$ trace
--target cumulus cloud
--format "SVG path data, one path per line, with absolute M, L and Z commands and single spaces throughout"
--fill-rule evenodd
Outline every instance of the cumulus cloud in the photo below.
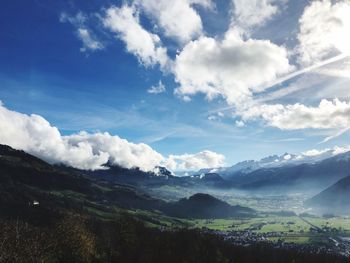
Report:
M 173 171 L 180 170 L 191 170 L 199 168 L 221 166 L 224 162 L 225 156 L 209 151 L 203 151 L 196 154 L 172 155 L 166 158 L 146 144 L 142 143 L 135 144 L 119 137 L 108 133 L 93 133 L 81 132 L 66 136 L 61 135 L 58 129 L 50 124 L 47 120 L 36 114 L 28 115 L 12 111 L 3 106 L 0 100 L 0 144 L 5 144 L 17 149 L 21 149 L 50 163 L 61 163 L 75 168 L 89 170 L 106 169 L 106 164 L 109 163 L 127 168 L 132 168 L 137 167 L 144 171 L 154 171 L 155 166 L 164 166 Z
M 161 41 L 158 35 L 149 32 L 140 24 L 138 11 L 132 6 L 125 5 L 119 8 L 114 6 L 107 9 L 103 22 L 105 27 L 116 33 L 118 38 L 125 42 L 127 51 L 135 55 L 139 59 L 140 63 L 146 66 L 153 66 L 157 64 L 164 68 L 168 62 L 167 49 L 161 45 Z
M 94 153 L 107 153 L 109 157 L 109 161 L 113 164 L 117 164 L 121 166 L 126 168 L 139 167 L 141 170 L 148 171 L 152 170 L 155 166 L 159 165 L 163 159 L 162 155 L 157 152 L 147 145 L 143 143 L 135 144 L 128 141 L 117 136 L 113 136 L 108 133 L 101 133 L 89 134 L 85 132 L 80 132 L 82 133 L 65 136 L 64 139 L 68 145 L 78 145 L 82 143 L 90 145 Z
M 350 16 L 350 2 L 347 0 L 336 1 L 326 0 L 321 1 L 313 1 L 306 7 L 302 16 L 299 21 L 300 27 L 300 31 L 298 35 L 300 59 L 301 63 L 306 64 L 311 64 L 339 53 L 350 53 Z
M 84 13 L 78 11 L 77 15 L 73 16 L 69 16 L 68 14 L 64 13 L 63 12 L 60 16 L 60 22 L 64 23 L 68 23 L 72 24 L 75 28 L 77 37 L 82 41 L 83 45 L 84 46 L 80 49 L 83 53 L 84 52 L 88 50 L 94 51 L 96 50 L 100 50 L 104 48 L 104 46 L 96 37 L 92 35 L 91 30 L 88 29 L 86 25 L 88 18 Z
M 238 23 L 242 27 L 246 29 L 250 29 L 254 26 L 260 26 L 264 24 L 279 12 L 279 4 L 283 4 L 287 2 L 286 0 L 232 0 L 234 8 L 234 23 Z
M 91 134 L 84 132 L 67 136 L 62 136 L 57 128 L 53 126 L 46 120 L 40 116 L 35 114 L 29 115 L 22 114 L 8 109 L 1 105 L 0 108 L 0 143 L 9 145 L 17 149 L 21 149 L 41 158 L 51 163 L 62 163 L 80 169 L 103 169 L 105 164 L 109 161 L 113 164 L 117 164 L 126 168 L 137 167 L 145 171 L 152 170 L 155 166 L 160 164 L 163 159 L 162 155 L 155 151 L 149 146 L 145 144 L 135 144 L 128 141 L 117 136 L 113 136 L 107 133 L 99 133 Z
M 268 105 L 267 104 L 249 107 L 239 113 L 242 117 L 243 120 L 247 120 L 257 118 L 261 118 L 266 121 L 268 125 L 284 130 L 292 130 L 312 128 L 313 129 L 342 129 L 350 126 L 350 102 L 343 101 L 337 100 L 339 99 L 329 100 L 324 99 L 315 107 L 308 106 L 298 103 L 297 104 L 285 105 L 280 104 Z
M 222 167 L 225 163 L 225 156 L 221 154 L 207 150 L 194 154 L 172 155 L 168 157 L 164 165 L 171 170 L 184 171 L 193 170 L 197 170 L 205 168 L 209 168 Z
M 163 29 L 166 36 L 175 38 L 181 42 L 185 42 L 190 40 L 202 34 L 202 22 L 200 17 L 196 10 L 193 7 L 194 4 L 199 5 L 203 7 L 208 8 L 212 5 L 211 0 L 178 0 L 174 1 L 164 0 L 136 0 L 136 5 L 140 6 L 140 9 L 144 11 L 154 19 L 155 19 L 158 25 Z
M 153 86 L 146 91 L 149 93 L 154 94 L 158 94 L 162 93 L 166 91 L 166 89 L 163 83 L 161 82 L 163 81 L 159 81 L 158 85 L 154 86 Z
M 239 104 L 251 97 L 253 92 L 259 92 L 263 91 L 263 84 L 273 81 L 280 75 L 289 72 L 293 68 L 289 63 L 286 49 L 276 45 L 267 40 L 257 40 L 251 39 L 245 40 L 236 29 L 232 28 L 226 34 L 223 40 L 207 37 L 201 37 L 197 40 L 189 42 L 176 57 L 173 70 L 176 80 L 180 85 L 174 92 L 181 97 L 201 93 L 205 94 L 207 99 L 212 99 L 220 95 L 230 104 Z

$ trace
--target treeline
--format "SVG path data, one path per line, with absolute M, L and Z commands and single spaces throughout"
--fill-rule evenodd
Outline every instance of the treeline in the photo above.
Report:
M 54 222 L 44 225 L 34 225 L 27 222 L 15 219 L 0 219 L 0 262 L 119 262 L 152 263 L 161 262 L 178 263 L 182 262 L 191 263 L 199 262 L 203 263 L 230 262 L 281 263 L 285 262 L 292 263 L 304 262 L 311 263 L 315 262 L 319 263 L 328 262 L 336 263 L 349 262 L 346 258 L 330 255 L 312 255 L 291 250 L 289 251 L 273 249 L 267 245 L 258 245 L 246 247 L 233 246 L 224 241 L 218 236 L 193 230 L 162 231 L 145 227 L 143 223 L 126 215 L 120 216 L 110 221 L 103 221 L 82 215 L 72 214 L 67 214 Z

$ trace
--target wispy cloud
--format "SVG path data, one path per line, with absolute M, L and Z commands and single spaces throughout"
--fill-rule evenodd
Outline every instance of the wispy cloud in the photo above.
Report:
M 307 73 L 311 72 L 328 65 L 342 60 L 348 58 L 350 54 L 347 54 L 343 53 L 328 59 L 324 60 L 313 65 L 308 67 L 303 68 L 299 70 L 293 72 L 275 80 L 274 81 L 269 83 L 265 86 L 264 90 L 266 90 L 280 84 L 304 74 Z
M 75 29 L 77 37 L 81 40 L 83 45 L 81 49 L 80 49 L 82 52 L 91 51 L 101 50 L 105 48 L 102 42 L 95 37 L 87 25 L 87 22 L 89 19 L 86 14 L 82 13 L 83 12 L 78 12 L 75 16 L 71 16 L 66 13 L 61 13 L 60 18 L 60 22 L 65 23 L 70 23 Z
M 334 134 L 325 138 L 325 139 L 320 142 L 320 144 L 325 143 L 338 137 L 344 134 L 350 130 L 350 127 L 347 127 L 338 131 Z
M 153 94 L 158 94 L 163 93 L 167 90 L 166 89 L 164 85 L 161 80 L 160 80 L 158 84 L 159 85 L 153 86 L 147 90 L 148 93 Z

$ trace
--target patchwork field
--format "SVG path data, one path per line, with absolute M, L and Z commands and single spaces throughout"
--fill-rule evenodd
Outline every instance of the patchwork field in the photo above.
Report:
M 254 196 L 248 197 L 237 195 L 232 196 L 222 193 L 212 193 L 231 204 L 249 205 L 257 210 L 257 216 L 251 218 L 213 219 L 186 219 L 171 217 L 156 211 L 150 211 L 123 209 L 113 205 L 107 206 L 86 200 L 84 195 L 71 191 L 66 191 L 62 192 L 50 191 L 52 195 L 69 197 L 82 205 L 86 211 L 99 217 L 108 220 L 115 218 L 121 214 L 128 214 L 144 222 L 147 226 L 151 227 L 168 229 L 181 228 L 206 229 L 214 231 L 226 232 L 249 233 L 261 236 L 272 242 L 281 242 L 301 244 L 327 242 L 329 237 L 350 237 L 350 217 L 324 217 L 305 214 L 301 217 L 292 211 L 288 212 L 283 212 L 286 207 L 293 207 L 302 211 L 302 201 L 305 197 L 299 195 L 289 196 Z M 171 201 L 179 199 L 180 192 L 184 196 L 192 194 L 191 191 L 186 192 L 176 188 L 167 186 L 163 191 L 168 193 L 167 200 Z M 107 187 L 103 191 L 111 191 Z M 156 193 L 159 195 L 159 188 Z
M 295 243 L 302 244 L 311 243 L 328 242 L 328 238 L 332 236 L 339 236 L 346 237 L 350 236 L 350 218 L 346 217 L 328 218 L 305 218 L 321 229 L 317 230 L 297 216 L 284 217 L 272 215 L 264 215 L 253 218 L 243 219 L 181 219 L 169 217 L 157 213 L 141 211 L 131 211 L 130 213 L 146 222 L 149 226 L 156 227 L 162 227 L 195 228 L 226 232 L 240 232 L 255 233 L 265 237 L 268 240 L 275 242 L 281 241 L 289 243 Z

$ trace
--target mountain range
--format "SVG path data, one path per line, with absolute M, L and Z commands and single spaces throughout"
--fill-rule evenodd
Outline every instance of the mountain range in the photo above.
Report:
M 347 175 L 350 167 L 350 153 L 344 153 L 333 156 L 333 153 L 329 152 L 322 156 L 330 155 L 330 158 L 311 158 L 301 160 L 301 158 L 287 153 L 281 156 L 272 156 L 264 158 L 259 161 L 247 161 L 239 163 L 229 168 L 225 168 L 203 169 L 185 176 L 177 176 L 163 167 L 157 167 L 155 171 L 149 172 L 144 172 L 137 168 L 128 169 L 115 165 L 106 165 L 110 169 L 103 170 L 85 171 L 64 167 L 66 169 L 82 173 L 89 177 L 101 179 L 110 182 L 129 184 L 138 187 L 143 187 L 147 188 L 165 185 L 186 187 L 191 188 L 207 188 L 228 189 L 232 188 L 253 191 L 263 191 L 267 190 L 282 191 L 310 190 L 316 193 L 326 188 Z
M 28 202 L 39 200 L 44 203 L 51 204 L 46 212 L 56 212 L 52 207 L 95 209 L 100 208 L 106 211 L 112 210 L 114 206 L 127 209 L 142 209 L 156 211 L 161 211 L 165 214 L 182 217 L 206 217 L 211 210 L 210 216 L 232 216 L 252 212 L 247 208 L 231 206 L 217 199 L 203 195 L 197 195 L 174 202 L 169 203 L 151 196 L 143 190 L 148 188 L 168 186 L 196 189 L 198 192 L 213 188 L 221 190 L 236 189 L 248 191 L 309 191 L 318 195 L 305 203 L 309 206 L 326 211 L 350 211 L 347 201 L 350 196 L 350 162 L 350 152 L 336 155 L 332 157 L 307 163 L 292 163 L 288 160 L 296 159 L 293 155 L 286 154 L 280 157 L 278 163 L 286 163 L 278 166 L 270 164 L 273 159 L 277 160 L 275 156 L 263 159 L 258 162 L 250 161 L 234 166 L 235 168 L 218 171 L 207 171 L 203 170 L 188 176 L 179 177 L 174 175 L 164 167 L 159 167 L 153 172 L 144 172 L 137 168 L 127 169 L 119 166 L 111 165 L 106 170 L 86 171 L 60 165 L 52 165 L 22 151 L 15 150 L 5 145 L 0 145 L 0 199 L 1 213 L 11 214 L 11 211 L 23 211 L 28 210 Z M 17 209 L 19 205 L 23 209 Z
M 209 195 L 203 194 L 198 194 L 188 198 L 169 203 L 150 196 L 134 186 L 105 181 L 110 174 L 103 177 L 103 173 L 93 176 L 68 167 L 56 166 L 51 165 L 33 156 L 22 151 L 15 150 L 5 145 L 0 145 L 0 215 L 7 217 L 17 217 L 26 215 L 37 220 L 59 215 L 64 210 L 85 211 L 105 214 L 114 213 L 116 209 L 137 209 L 162 212 L 166 215 L 187 218 L 215 218 L 219 217 L 223 218 L 235 216 L 248 216 L 255 211 L 251 209 L 239 206 L 232 206 Z M 172 177 L 165 169 L 162 176 L 151 173 L 144 173 L 137 169 L 126 169 L 119 167 L 111 167 L 110 172 L 125 178 L 133 178 L 133 180 L 145 181 L 157 178 L 168 180 Z M 40 208 L 33 209 L 37 204 Z
M 350 152 L 341 153 L 335 155 L 334 150 L 329 150 L 320 156 L 303 158 L 299 156 L 293 155 L 287 153 L 280 156 L 272 156 L 264 158 L 259 161 L 245 161 L 228 168 L 204 169 L 197 172 L 202 176 L 215 173 L 228 183 L 225 184 L 233 188 L 251 191 L 272 191 L 270 190 L 283 192 L 288 191 L 310 191 L 316 193 L 321 191 L 330 186 L 345 176 L 349 175 L 350 167 Z

